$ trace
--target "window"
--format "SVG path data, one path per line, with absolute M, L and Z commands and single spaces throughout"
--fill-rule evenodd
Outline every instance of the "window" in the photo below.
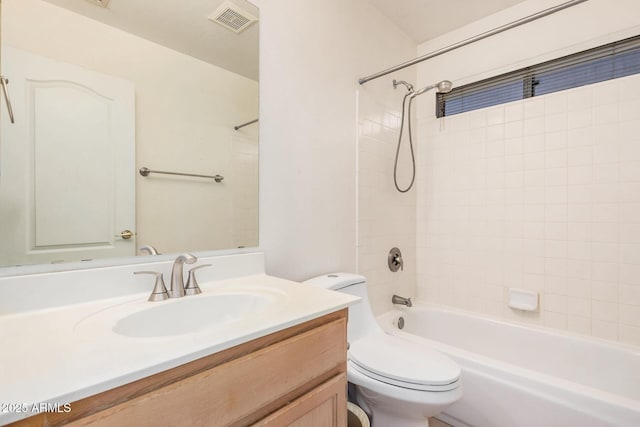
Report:
M 640 73 L 640 36 L 634 37 L 528 67 L 512 72 L 455 88 L 447 94 L 437 94 L 437 104 L 436 113 L 437 117 L 443 117 L 522 99 L 543 95 L 559 91 Z

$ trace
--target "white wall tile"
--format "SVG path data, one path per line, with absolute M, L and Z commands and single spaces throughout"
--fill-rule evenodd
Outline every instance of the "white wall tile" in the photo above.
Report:
M 544 134 L 544 130 L 545 120 L 543 116 L 539 117 L 525 118 L 524 123 L 524 128 L 523 132 L 524 136 L 531 136 Z
M 567 118 L 568 120 L 568 129 L 573 129 L 584 128 L 592 125 L 592 110 L 590 109 L 585 108 L 578 110 L 569 110 Z
M 619 308 L 620 318 L 620 323 L 625 325 L 629 325 L 633 326 L 640 327 L 640 306 L 624 304 L 620 304 Z
M 567 168 L 561 167 L 559 168 L 554 168 L 546 169 L 545 174 L 545 185 L 548 186 L 560 186 L 558 185 L 567 186 Z M 546 157 L 548 158 L 554 156 L 550 153 L 547 153 Z
M 552 114 L 545 116 L 545 132 L 549 133 L 550 132 L 566 131 L 568 127 L 568 118 L 567 114 L 563 112 L 564 113 Z
M 591 300 L 587 298 L 572 297 L 568 297 L 567 302 L 567 313 L 570 315 L 589 317 L 591 316 Z
M 591 335 L 592 330 L 591 329 L 591 321 L 590 317 L 568 315 L 567 318 L 568 323 L 567 325 L 567 329 L 572 332 L 585 335 Z
M 567 109 L 567 95 L 565 91 L 554 93 L 544 97 L 545 101 L 545 110 L 546 114 L 551 115 L 561 113 L 566 113 Z
M 430 175 L 426 180 L 436 192 L 444 221 L 418 216 L 418 222 L 428 224 L 442 236 L 439 249 L 453 272 L 438 287 L 438 298 L 450 304 L 514 321 L 540 323 L 550 327 L 633 344 L 640 341 L 640 168 L 639 120 L 634 117 L 640 107 L 640 96 L 630 99 L 616 81 L 597 84 L 487 110 L 484 119 L 488 136 L 484 151 L 471 152 L 460 146 L 446 145 L 447 157 L 456 160 L 442 164 L 440 176 Z M 504 287 L 520 287 L 541 292 L 541 312 L 527 317 L 504 306 Z M 456 276 L 453 271 L 481 270 L 486 286 L 470 288 L 464 274 Z M 469 191 L 468 197 L 460 197 L 461 191 Z M 472 175 L 467 170 L 472 167 L 476 168 Z M 436 133 L 436 140 L 445 137 Z
M 592 259 L 592 242 L 576 241 L 567 241 L 567 259 L 573 260 L 577 260 L 582 261 L 587 260 L 587 261 Z
M 531 98 L 523 102 L 524 108 L 524 118 L 526 122 L 526 119 L 538 117 L 544 115 L 545 109 L 545 100 L 541 98 Z
M 619 243 L 614 243 L 592 242 L 591 245 L 591 259 L 596 262 L 608 262 L 613 263 L 618 261 L 619 257 Z
M 561 131 L 557 132 L 547 132 L 545 135 L 545 150 L 548 152 L 561 149 L 567 148 L 568 142 L 568 135 L 566 131 Z
M 640 285 L 640 265 L 630 264 L 620 264 L 620 273 L 619 277 L 620 283 L 624 284 L 633 285 Z
M 632 223 L 620 222 L 620 242 L 627 243 L 640 243 L 640 223 Z
M 620 205 L 613 203 L 596 203 L 592 205 L 592 218 L 594 222 L 618 222 L 619 218 Z
M 562 330 L 567 329 L 567 315 L 563 313 L 549 312 L 548 311 L 544 313 L 544 325 L 551 328 L 558 329 Z
M 505 122 L 511 122 L 516 121 L 521 122 L 524 118 L 524 110 L 522 102 L 517 102 L 506 104 L 505 109 Z
M 620 184 L 619 201 L 625 203 L 627 202 L 631 203 L 635 203 L 640 202 L 640 183 L 633 182 L 629 183 L 625 182 Z
M 640 162 L 636 161 L 622 161 L 620 164 L 620 181 L 640 181 Z
M 610 183 L 614 183 L 619 181 L 619 174 L 620 168 L 619 164 L 597 164 L 593 166 L 593 181 L 595 184 Z
M 614 141 L 606 144 L 599 144 L 593 146 L 593 164 L 608 163 L 617 163 L 620 158 L 620 144 Z
M 577 111 L 589 108 L 592 106 L 592 87 L 588 86 L 574 90 L 568 92 L 568 111 Z
M 640 115 L 640 99 L 632 99 L 634 100 L 625 101 L 620 103 L 620 121 L 628 121 L 637 119 Z
M 585 127 L 581 128 L 570 128 L 567 133 L 567 139 L 568 147 L 573 147 L 592 146 L 594 139 L 593 131 L 591 127 Z
M 542 151 L 538 152 L 532 152 L 524 154 L 524 169 L 526 170 L 543 169 L 545 166 L 545 153 Z
M 620 101 L 619 94 L 619 80 L 614 80 L 612 81 L 607 81 L 593 86 L 593 104 L 595 107 L 600 106 L 606 106 L 613 110 L 617 110 L 617 105 Z M 612 105 L 609 104 L 616 104 Z
M 620 245 L 620 262 L 626 264 L 631 264 L 640 265 L 640 243 L 624 243 Z
M 567 152 L 567 166 L 580 166 L 591 165 L 593 162 L 593 156 L 592 149 L 589 145 L 585 147 L 580 147 L 570 148 Z
M 621 324 L 619 327 L 619 339 L 621 342 L 637 346 L 640 346 L 640 327 Z
M 569 185 L 580 185 L 591 184 L 593 181 L 593 171 L 592 166 L 570 166 L 567 170 L 567 181 Z
M 595 319 L 608 322 L 618 322 L 618 306 L 616 303 L 603 301 L 593 300 L 592 303 L 592 317 Z
M 524 133 L 523 123 L 520 121 L 515 121 L 513 122 L 507 122 L 504 126 L 504 138 L 506 139 L 521 138 Z
M 568 295 L 568 284 L 567 286 L 568 281 L 566 277 L 562 277 L 545 275 L 545 282 L 544 291 L 550 293 L 560 295 Z
M 568 191 L 568 204 L 589 204 L 592 200 L 592 190 L 591 186 L 587 185 L 574 185 L 569 182 Z
M 603 282 L 594 280 L 591 285 L 592 299 L 594 300 L 618 303 L 618 284 L 614 282 Z
M 620 119 L 619 113 L 618 104 L 613 105 L 608 104 L 604 105 L 594 106 L 593 113 L 593 123 L 596 125 L 607 124 L 611 123 L 615 123 Z
M 558 149 L 560 150 L 547 151 L 545 154 L 545 168 L 557 168 L 562 167 L 566 169 L 568 161 L 568 151 L 565 149 Z
M 605 321 L 593 318 L 591 328 L 593 336 L 600 338 L 614 341 L 618 341 L 618 323 L 613 321 Z
M 619 128 L 619 133 L 620 141 L 636 141 L 640 140 L 640 119 L 636 118 L 635 120 L 625 121 L 620 123 Z

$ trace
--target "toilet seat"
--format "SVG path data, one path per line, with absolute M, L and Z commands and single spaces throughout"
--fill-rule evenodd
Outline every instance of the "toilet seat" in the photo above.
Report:
M 369 377 L 382 382 L 396 386 L 415 390 L 430 391 L 448 391 L 459 387 L 461 370 L 457 364 L 442 354 L 426 346 L 380 332 L 369 334 L 351 343 L 349 350 L 349 357 L 350 367 Z

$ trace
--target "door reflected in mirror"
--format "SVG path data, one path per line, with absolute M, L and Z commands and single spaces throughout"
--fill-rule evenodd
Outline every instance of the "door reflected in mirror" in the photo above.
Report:
M 111 0 L 105 9 L 85 0 L 2 0 L 1 73 L 8 81 L 16 124 L 11 124 L 4 108 L 0 115 L 0 266 L 60 263 L 149 254 L 138 249 L 147 245 L 164 254 L 258 246 L 258 22 L 253 23 L 237 34 L 214 21 L 216 10 L 224 0 L 194 0 L 186 9 L 176 0 Z M 259 10 L 246 0 L 232 0 L 237 13 L 257 18 Z M 152 172 L 142 175 L 140 169 L 147 168 Z

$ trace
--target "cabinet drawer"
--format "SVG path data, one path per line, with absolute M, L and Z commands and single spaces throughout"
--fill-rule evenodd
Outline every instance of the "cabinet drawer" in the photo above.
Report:
M 321 385 L 250 427 L 345 427 L 347 423 L 347 381 L 346 374 L 342 373 Z
M 287 402 L 300 396 L 327 379 L 346 370 L 346 318 L 341 318 L 200 373 L 155 390 L 131 400 L 78 420 L 69 425 L 76 426 L 92 425 L 97 426 L 192 425 L 213 426 L 246 425 L 259 419 L 281 407 Z

